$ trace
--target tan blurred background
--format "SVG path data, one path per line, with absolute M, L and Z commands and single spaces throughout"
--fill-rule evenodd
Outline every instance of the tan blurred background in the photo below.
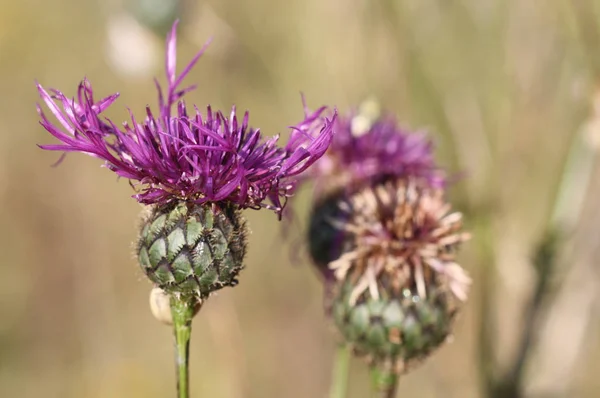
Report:
M 269 135 L 281 132 L 303 115 L 298 92 L 303 90 L 311 106 L 337 105 L 342 112 L 369 97 L 376 98 L 410 127 L 430 129 L 441 164 L 464 175 L 450 193 L 476 237 L 465 248 L 461 261 L 475 279 L 471 297 L 457 323 L 454 341 L 401 381 L 398 397 L 485 397 L 485 379 L 509 370 L 516 355 L 529 300 L 538 278 L 529 260 L 550 219 L 559 190 L 564 200 L 558 213 L 568 219 L 565 242 L 544 308 L 536 314 L 535 337 L 523 370 L 527 397 L 600 397 L 599 299 L 600 187 L 598 170 L 586 175 L 599 145 L 600 101 L 593 109 L 600 69 L 600 1 L 550 0 L 390 0 L 186 1 L 177 12 L 171 0 L 75 1 L 0 1 L 0 397 L 61 397 L 174 397 L 175 380 L 170 330 L 153 319 L 148 309 L 149 285 L 131 255 L 139 207 L 128 184 L 99 166 L 98 160 L 78 154 L 68 156 L 60 167 L 50 168 L 60 154 L 41 151 L 35 144 L 56 142 L 37 124 L 35 80 L 74 96 L 78 81 L 87 75 L 99 97 L 119 90 L 121 97 L 108 113 L 116 122 L 126 119 L 126 105 L 139 115 L 147 104 L 157 104 L 151 77 L 163 78 L 163 35 L 175 15 L 182 16 L 179 45 L 180 67 L 211 34 L 215 40 L 187 81 L 200 85 L 187 102 L 227 109 L 233 104 L 251 111 L 251 122 Z M 269 211 L 247 211 L 252 230 L 247 266 L 236 289 L 225 289 L 212 298 L 193 323 L 191 385 L 193 397 L 254 398 L 310 398 L 327 396 L 334 340 L 322 311 L 321 287 L 307 264 L 290 265 L 290 243 L 282 244 L 280 225 Z M 370 397 L 368 375 L 362 362 L 353 362 L 350 398 Z M 572 158 L 581 159 L 563 185 L 559 183 L 572 142 L 581 143 Z M 297 202 L 298 213 L 306 216 L 310 192 L 304 191 Z

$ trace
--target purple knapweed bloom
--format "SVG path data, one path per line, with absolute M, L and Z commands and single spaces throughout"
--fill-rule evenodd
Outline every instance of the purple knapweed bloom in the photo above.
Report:
M 158 83 L 158 115 L 147 106 L 144 116 L 136 118 L 130 111 L 130 121 L 119 126 L 100 114 L 116 101 L 118 93 L 95 102 L 91 83 L 86 79 L 81 81 L 76 99 L 70 99 L 58 90 L 47 90 L 38 84 L 38 91 L 45 104 L 58 121 L 59 125 L 52 123 L 38 106 L 42 126 L 63 143 L 55 145 L 40 145 L 42 149 L 69 152 L 81 152 L 105 160 L 105 166 L 120 176 L 136 182 L 138 192 L 134 197 L 143 204 L 165 204 L 175 200 L 199 204 L 211 202 L 231 202 L 242 208 L 269 208 L 280 214 L 288 197 L 293 194 L 298 176 L 324 154 L 332 139 L 332 130 L 335 114 L 330 118 L 322 118 L 325 106 L 305 115 L 305 119 L 291 128 L 291 137 L 284 147 L 277 146 L 278 136 L 264 140 L 259 129 L 250 128 L 247 111 L 239 121 L 235 107 L 228 116 L 209 107 L 204 114 L 195 105 L 191 111 L 181 98 L 196 86 L 181 88 L 182 82 L 204 52 L 209 42 L 200 50 L 178 76 L 176 72 L 176 22 L 167 38 L 166 68 L 167 90 L 163 91 Z
M 316 181 L 317 192 L 335 190 L 343 187 L 345 191 L 359 189 L 364 185 L 376 183 L 386 179 L 411 178 L 419 178 L 432 187 L 440 187 L 444 185 L 444 174 L 437 166 L 434 159 L 432 142 L 425 133 L 407 131 L 399 125 L 395 117 L 391 115 L 378 116 L 373 120 L 357 111 L 353 111 L 344 117 L 338 116 L 333 128 L 335 134 L 329 149 L 310 171 L 310 180 Z

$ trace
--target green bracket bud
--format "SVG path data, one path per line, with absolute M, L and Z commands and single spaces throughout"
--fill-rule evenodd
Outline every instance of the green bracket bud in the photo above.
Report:
M 139 264 L 146 275 L 160 288 L 170 294 L 180 294 L 202 298 L 207 297 L 214 291 L 227 286 L 234 286 L 238 283 L 236 278 L 243 265 L 243 259 L 245 254 L 247 229 L 239 210 L 232 205 L 200 204 L 180 202 L 160 207 L 155 207 L 143 222 L 138 242 L 137 252 Z
M 393 363 L 393 368 L 405 372 L 412 365 L 422 361 L 444 342 L 451 333 L 453 320 L 456 314 L 455 299 L 445 288 L 429 285 L 427 297 L 420 297 L 415 289 L 406 289 L 399 295 L 384 295 L 374 299 L 366 292 L 354 303 L 351 298 L 354 286 L 349 280 L 341 284 L 332 303 L 332 312 L 335 324 L 346 342 L 351 344 L 357 354 L 368 358 L 377 366 L 387 363 Z

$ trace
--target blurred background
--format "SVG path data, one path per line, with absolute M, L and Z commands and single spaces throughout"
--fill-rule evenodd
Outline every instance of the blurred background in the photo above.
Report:
M 119 91 L 122 96 L 107 114 L 116 122 L 127 119 L 126 106 L 138 114 L 157 101 L 152 77 L 164 78 L 164 35 L 175 17 L 180 17 L 179 56 L 180 67 L 212 35 L 215 40 L 187 81 L 200 87 L 188 95 L 187 102 L 226 110 L 233 104 L 251 111 L 251 123 L 268 135 L 284 131 L 303 116 L 299 92 L 305 92 L 309 106 L 335 105 L 343 112 L 367 98 L 375 98 L 409 128 L 430 130 L 440 163 L 461 177 L 449 193 L 475 237 L 462 251 L 461 262 L 475 279 L 470 298 L 458 320 L 453 341 L 400 381 L 399 397 L 600 397 L 599 274 L 597 264 L 600 253 L 600 179 L 595 160 L 600 143 L 600 1 L 592 0 L 401 0 L 203 1 L 169 0 L 52 1 L 0 1 L 0 362 L 0 397 L 173 397 L 175 383 L 171 329 L 155 321 L 147 306 L 151 286 L 135 263 L 131 242 L 135 240 L 138 205 L 127 182 L 100 167 L 98 160 L 82 155 L 69 155 L 59 167 L 51 167 L 60 154 L 41 151 L 35 144 L 56 142 L 37 122 L 35 80 L 73 96 L 82 77 L 88 76 L 98 97 Z M 252 230 L 246 268 L 236 289 L 224 289 L 207 303 L 193 323 L 191 385 L 193 397 L 253 398 L 327 396 L 335 340 L 322 310 L 322 290 L 304 255 L 296 266 L 290 261 L 299 236 L 284 242 L 276 216 L 267 211 L 246 211 Z M 367 367 L 359 360 L 352 363 L 351 398 L 370 396 Z M 307 215 L 311 190 L 303 190 L 295 204 L 301 218 Z

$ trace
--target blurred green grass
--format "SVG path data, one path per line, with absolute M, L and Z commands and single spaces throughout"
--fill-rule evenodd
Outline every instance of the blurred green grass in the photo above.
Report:
M 428 0 L 243 2 L 227 1 L 190 2 L 185 14 L 179 46 L 180 65 L 212 34 L 216 39 L 187 81 L 200 85 L 187 101 L 227 109 L 233 104 L 251 111 L 251 122 L 270 136 L 302 117 L 299 91 L 305 92 L 310 106 L 336 105 L 343 111 L 372 95 L 414 129 L 427 128 L 435 139 L 439 161 L 461 177 L 450 193 L 476 234 L 484 224 L 491 236 L 478 235 L 464 250 L 462 262 L 475 278 L 473 293 L 457 325 L 455 340 L 401 381 L 399 396 L 440 397 L 481 397 L 478 356 L 482 275 L 490 270 L 495 287 L 493 315 L 498 324 L 494 349 L 502 364 L 514 350 L 516 333 L 522 322 L 522 308 L 535 277 L 528 263 L 531 245 L 538 240 L 547 220 L 570 141 L 592 116 L 590 102 L 598 87 L 600 30 L 598 1 Z M 59 155 L 40 151 L 35 145 L 54 140 L 37 124 L 35 80 L 73 95 L 80 79 L 87 75 L 99 96 L 120 90 L 122 96 L 108 114 L 116 120 L 126 119 L 125 105 L 138 113 L 156 100 L 151 75 L 162 77 L 162 39 L 158 36 L 147 38 L 156 60 L 149 76 L 123 73 L 109 61 L 108 25 L 122 11 L 120 2 L 43 1 L 0 2 L 0 253 L 0 397 L 161 397 L 173 395 L 174 379 L 170 330 L 154 321 L 146 305 L 150 286 L 135 264 L 130 244 L 135 238 L 138 205 L 131 197 L 130 186 L 99 167 L 98 161 L 81 155 L 68 156 L 59 168 L 49 167 Z M 275 215 L 247 211 L 252 231 L 249 257 L 238 287 L 224 290 L 210 300 L 193 324 L 191 384 L 194 396 L 241 397 L 324 397 L 327 391 L 334 340 L 322 311 L 321 287 L 308 267 L 290 265 L 290 244 L 283 244 Z M 573 397 L 596 397 L 600 386 L 593 370 L 599 365 L 597 310 L 592 306 L 576 367 L 564 381 Z M 580 230 L 572 239 L 578 251 L 561 273 L 568 275 L 570 264 L 593 265 L 594 253 L 598 253 L 598 211 L 598 176 L 596 172 Z M 353 363 L 351 398 L 365 397 L 369 388 L 363 363 Z M 529 368 L 533 396 L 547 396 L 533 387 L 544 375 Z M 307 214 L 309 193 L 304 191 L 296 202 L 300 214 Z M 598 303 L 597 285 L 592 285 L 593 303 Z M 494 247 L 491 254 L 484 250 L 488 239 Z

